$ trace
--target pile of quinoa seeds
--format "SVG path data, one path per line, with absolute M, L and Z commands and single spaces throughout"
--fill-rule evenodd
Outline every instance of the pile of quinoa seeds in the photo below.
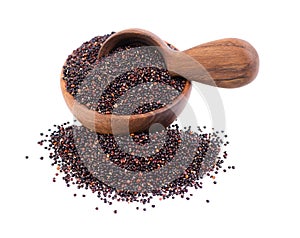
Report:
M 153 208 L 158 201 L 179 197 L 188 200 L 194 195 L 190 192 L 203 188 L 203 178 L 208 177 L 215 185 L 217 174 L 236 167 L 232 166 L 223 167 L 228 154 L 223 149 L 228 143 L 224 131 L 217 131 L 213 129 L 208 133 L 206 127 L 199 127 L 195 132 L 188 128 L 180 129 L 176 122 L 167 128 L 128 135 L 110 135 L 96 133 L 82 126 L 75 119 L 74 123 L 66 122 L 59 125 L 55 125 L 45 133 L 41 133 L 38 144 L 46 149 L 54 169 L 53 183 L 62 177 L 67 187 L 75 186 L 80 190 L 85 190 L 81 196 L 85 197 L 88 192 L 99 198 L 99 206 L 94 208 L 101 211 L 101 206 L 111 205 L 115 202 L 136 203 L 136 209 L 146 211 L 147 208 Z M 97 59 L 98 52 L 102 44 L 110 35 L 96 37 L 84 43 L 69 56 L 63 68 L 63 80 L 65 80 L 67 91 L 81 103 L 92 109 L 104 114 L 137 114 L 149 112 L 165 106 L 173 101 L 182 91 L 186 82 L 185 78 L 171 77 L 165 67 L 163 59 L 157 49 L 136 44 L 127 45 L 116 48 L 111 54 L 101 59 Z M 119 211 L 112 209 L 115 214 Z

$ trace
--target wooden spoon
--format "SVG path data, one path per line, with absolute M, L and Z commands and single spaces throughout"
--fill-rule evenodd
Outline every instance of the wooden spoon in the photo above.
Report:
M 145 30 L 133 28 L 121 31 L 114 34 L 107 39 L 102 46 L 99 52 L 98 58 L 108 55 L 111 51 L 120 46 L 127 45 L 134 43 L 140 43 L 147 46 L 156 46 L 163 56 L 168 70 L 172 76 L 180 75 L 189 80 L 219 87 L 230 88 L 234 88 L 243 86 L 251 82 L 257 76 L 259 65 L 259 58 L 255 49 L 247 42 L 240 39 L 230 38 L 213 41 L 205 44 L 199 45 L 181 52 L 171 49 L 164 41 L 154 34 Z
M 137 42 L 147 46 L 156 46 L 164 57 L 167 68 L 172 75 L 181 75 L 187 79 L 215 86 L 227 88 L 233 88 L 245 85 L 252 81 L 257 76 L 259 61 L 256 50 L 250 44 L 245 41 L 237 39 L 224 39 L 211 42 L 197 46 L 182 52 L 170 49 L 166 43 L 158 37 L 150 32 L 138 29 L 129 29 L 114 34 L 104 42 L 98 56 L 100 58 L 107 55 L 114 49 L 119 46 L 135 43 Z M 179 96 L 171 103 L 162 108 L 144 114 L 128 115 L 102 114 L 96 111 L 91 110 L 84 105 L 78 103 L 70 93 L 66 89 L 66 83 L 63 79 L 63 70 L 60 79 L 62 92 L 67 105 L 73 114 L 82 125 L 94 131 L 104 134 L 125 134 L 148 130 L 153 123 L 160 123 L 165 127 L 171 124 L 181 112 L 185 106 L 189 97 L 191 90 L 191 84 L 188 80 L 183 90 Z

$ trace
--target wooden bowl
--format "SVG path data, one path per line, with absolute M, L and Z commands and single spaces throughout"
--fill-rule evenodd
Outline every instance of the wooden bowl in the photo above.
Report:
M 183 110 L 189 98 L 192 86 L 190 81 L 187 80 L 184 88 L 180 95 L 176 97 L 174 101 L 164 107 L 144 114 L 126 115 L 102 114 L 96 111 L 90 109 L 86 106 L 77 102 L 74 98 L 66 89 L 66 83 L 63 79 L 63 70 L 60 77 L 60 83 L 63 96 L 68 107 L 78 121 L 85 127 L 102 134 L 112 134 L 119 135 L 137 132 L 147 131 L 153 123 L 160 123 L 165 127 L 169 126 Z
M 214 86 L 228 88 L 235 88 L 243 86 L 251 82 L 257 76 L 259 65 L 259 58 L 255 49 L 247 42 L 243 40 L 233 38 L 223 39 L 199 45 L 182 52 L 174 50 L 167 46 L 166 42 L 162 40 L 157 36 L 150 32 L 140 29 L 128 29 L 114 34 L 105 41 L 100 49 L 98 59 L 106 55 L 115 47 L 131 41 L 136 41 L 149 46 L 157 46 L 164 59 L 170 75 L 174 76 L 179 75 L 184 76 L 187 80 L 184 88 L 180 95 L 172 102 L 164 107 L 144 114 L 128 115 L 103 114 L 89 109 L 75 100 L 72 95 L 67 92 L 65 82 L 63 79 L 63 72 L 61 73 L 60 82 L 63 95 L 66 102 L 69 108 L 73 114 L 82 125 L 94 131 L 104 134 L 125 134 L 144 131 L 150 128 L 152 124 L 157 123 L 161 124 L 165 127 L 171 124 L 184 108 L 190 95 L 191 89 L 191 85 L 190 81 L 194 81 Z

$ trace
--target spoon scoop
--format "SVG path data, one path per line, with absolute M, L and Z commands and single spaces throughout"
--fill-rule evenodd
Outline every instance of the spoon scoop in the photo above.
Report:
M 156 46 L 164 58 L 167 69 L 172 76 L 182 76 L 188 80 L 219 87 L 228 88 L 234 88 L 243 86 L 254 80 L 258 72 L 259 64 L 259 57 L 254 47 L 244 40 L 233 38 L 222 39 L 199 45 L 184 51 L 177 51 L 170 48 L 164 41 L 154 34 L 148 31 L 140 29 L 133 28 L 117 32 L 109 37 L 103 44 L 99 51 L 98 58 L 106 56 L 116 48 L 122 46 L 137 43 L 147 46 Z

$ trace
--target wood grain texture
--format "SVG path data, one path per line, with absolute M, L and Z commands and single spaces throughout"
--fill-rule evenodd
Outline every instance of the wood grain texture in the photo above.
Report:
M 157 47 L 162 54 L 165 60 L 167 68 L 173 76 L 179 75 L 191 81 L 195 81 L 214 86 L 228 88 L 234 88 L 243 86 L 254 80 L 258 72 L 259 64 L 259 57 L 254 47 L 244 40 L 234 38 L 222 39 L 199 45 L 181 52 L 170 49 L 164 41 L 154 34 L 148 31 L 141 29 L 134 28 L 121 31 L 114 34 L 107 39 L 102 46 L 99 52 L 98 58 L 108 55 L 113 49 L 123 45 L 138 42 L 144 45 Z
M 229 38 L 215 41 L 200 45 L 184 51 L 187 54 L 193 58 L 200 63 L 209 73 L 211 77 L 215 83 L 218 87 L 230 88 L 234 88 L 243 86 L 249 83 L 254 80 L 257 75 L 259 67 L 259 58 L 257 53 L 255 49 L 247 42 L 243 40 L 234 38 Z

